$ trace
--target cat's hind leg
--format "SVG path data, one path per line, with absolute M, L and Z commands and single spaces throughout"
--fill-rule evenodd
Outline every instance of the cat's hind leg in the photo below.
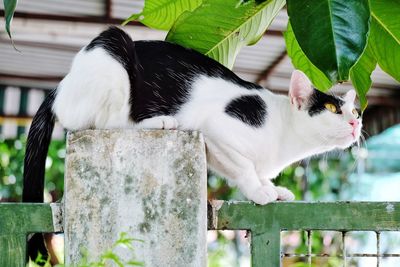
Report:
M 255 202 L 255 203 L 263 205 L 278 199 L 278 194 L 273 185 L 262 185 L 255 170 L 254 165 L 251 161 L 229 146 L 206 139 L 207 155 L 210 167 L 228 178 L 231 178 L 236 184 L 244 195 L 249 199 Z
M 174 117 L 170 116 L 158 116 L 146 119 L 145 119 L 136 124 L 135 124 L 134 128 L 139 129 L 166 129 L 164 130 L 171 129 L 177 129 L 178 127 L 178 122 Z

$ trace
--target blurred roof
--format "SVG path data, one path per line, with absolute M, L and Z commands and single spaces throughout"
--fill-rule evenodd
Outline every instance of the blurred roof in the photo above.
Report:
M 119 24 L 131 14 L 140 12 L 143 6 L 143 0 L 62 0 L 58 1 L 50 0 L 19 0 L 12 27 L 15 45 L 21 52 L 16 52 L 11 45 L 9 39 L 4 30 L 4 23 L 2 18 L 0 24 L 0 85 L 45 89 L 54 88 L 67 72 L 76 52 L 110 24 Z M 286 10 L 282 10 L 278 15 L 261 40 L 255 45 L 243 48 L 237 58 L 234 71 L 244 79 L 258 83 L 274 91 L 287 92 L 290 77 L 293 67 L 286 53 L 285 44 L 282 33 L 286 28 L 287 18 Z M 375 107 L 383 107 L 398 108 L 400 100 L 399 84 L 378 68 L 373 74 L 373 87 L 369 94 L 370 111 Z M 131 35 L 134 40 L 151 39 L 165 39 L 166 32 L 149 29 L 139 23 L 134 23 L 123 28 Z M 394 112 L 394 120 L 391 120 L 390 125 L 400 121 L 399 111 Z M 350 88 L 350 84 L 344 84 L 337 87 L 336 91 L 344 91 Z M 0 10 L 0 15 L 4 16 L 4 11 Z

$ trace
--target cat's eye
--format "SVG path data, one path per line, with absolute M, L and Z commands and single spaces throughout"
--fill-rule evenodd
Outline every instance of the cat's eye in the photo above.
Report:
M 333 113 L 337 113 L 337 109 L 335 105 L 331 103 L 325 103 L 325 108 L 331 112 Z
M 353 115 L 354 115 L 358 118 L 359 118 L 359 114 L 357 110 L 355 109 L 352 110 Z

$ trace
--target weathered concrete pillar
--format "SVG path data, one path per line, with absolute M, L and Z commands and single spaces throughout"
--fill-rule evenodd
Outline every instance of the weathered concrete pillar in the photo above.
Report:
M 207 177 L 205 151 L 205 147 L 202 135 L 198 132 L 164 131 L 108 130 L 87 130 L 68 134 L 64 203 L 65 245 L 66 266 L 77 263 L 80 258 L 81 248 L 87 249 L 92 259 L 110 248 L 121 232 L 126 232 L 132 237 L 143 240 L 143 243 L 134 243 L 136 259 L 145 263 L 146 267 L 158 266 L 163 267 L 171 266 L 176 267 L 206 266 L 206 240 L 207 226 L 206 181 Z

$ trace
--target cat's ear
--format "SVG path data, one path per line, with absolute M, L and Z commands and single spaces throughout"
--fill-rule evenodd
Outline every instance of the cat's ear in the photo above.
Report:
M 356 97 L 356 91 L 353 89 L 349 91 L 345 94 L 344 98 L 346 102 L 354 102 Z
M 289 93 L 289 97 L 291 101 L 292 104 L 296 106 L 296 108 L 300 110 L 304 105 L 314 90 L 310 81 L 306 75 L 302 72 L 298 70 L 294 70 L 292 74 L 290 84 Z

